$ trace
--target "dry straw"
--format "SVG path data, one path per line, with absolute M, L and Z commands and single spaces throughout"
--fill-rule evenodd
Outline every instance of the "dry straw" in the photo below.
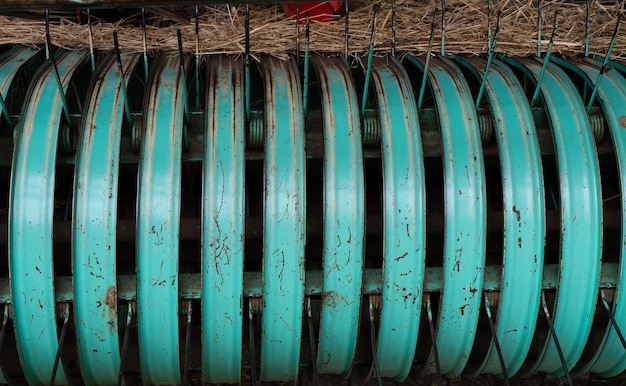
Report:
M 434 52 L 440 51 L 442 31 L 445 24 L 445 53 L 466 54 L 481 54 L 487 52 L 489 16 L 487 0 L 472 0 L 446 1 L 442 19 L 442 3 L 410 0 L 396 0 L 396 47 L 399 52 L 422 54 L 427 50 L 433 18 L 435 23 Z M 538 0 L 492 0 L 491 24 L 494 30 L 498 11 L 501 16 L 496 51 L 512 56 L 536 55 L 538 43 Z M 200 54 L 228 53 L 239 54 L 245 52 L 245 5 L 200 7 L 199 16 Z M 586 2 L 540 0 L 541 4 L 542 34 L 541 48 L 545 51 L 552 32 L 555 12 L 558 18 L 558 26 L 552 50 L 565 56 L 579 55 L 585 51 L 587 11 Z M 253 55 L 264 53 L 284 58 L 295 52 L 297 31 L 295 20 L 287 17 L 280 5 L 250 6 L 250 48 Z M 361 55 L 368 51 L 372 24 L 375 21 L 375 53 L 380 54 L 391 50 L 392 12 L 390 0 L 350 1 L 349 24 L 349 50 L 351 55 Z M 175 8 L 166 10 L 148 9 L 147 43 L 150 50 L 177 51 L 177 28 L 182 31 L 185 52 L 195 52 L 195 14 L 193 8 Z M 118 32 L 121 49 L 126 52 L 142 51 L 142 28 L 140 13 L 114 23 L 108 23 L 93 19 L 92 26 L 94 48 L 104 50 L 113 49 L 113 30 Z M 623 6 L 615 2 L 591 1 L 589 9 L 589 54 L 605 55 L 613 34 L 618 17 L 624 14 Z M 42 45 L 45 39 L 44 19 L 37 20 L 0 17 L 0 44 Z M 310 47 L 311 51 L 343 53 L 345 48 L 345 16 L 336 16 L 331 23 L 310 23 Z M 88 49 L 88 25 L 78 23 L 75 16 L 69 17 L 59 14 L 51 26 L 52 44 L 69 49 Z M 612 58 L 626 58 L 626 33 L 619 33 Z M 304 25 L 300 25 L 300 48 L 304 49 Z

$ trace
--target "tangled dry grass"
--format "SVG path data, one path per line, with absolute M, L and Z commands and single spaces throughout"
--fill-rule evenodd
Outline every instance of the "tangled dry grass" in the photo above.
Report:
M 396 50 L 420 55 L 427 51 L 434 22 L 433 46 L 436 53 L 441 50 L 442 35 L 445 29 L 445 52 L 459 54 L 479 54 L 487 52 L 489 27 L 495 32 L 499 12 L 499 30 L 496 51 L 512 56 L 535 55 L 539 44 L 544 51 L 551 37 L 556 13 L 558 23 L 553 50 L 567 57 L 584 53 L 587 36 L 590 54 L 605 55 L 614 32 L 617 19 L 625 14 L 623 3 L 590 0 L 588 20 L 586 3 L 563 0 L 507 0 L 492 0 L 490 13 L 487 0 L 448 0 L 442 12 L 442 1 L 396 0 L 395 23 Z M 287 17 L 280 5 L 256 5 L 250 7 L 250 50 L 253 55 L 263 53 L 285 58 L 294 53 L 299 34 L 300 50 L 304 50 L 305 36 L 305 25 L 301 23 L 298 29 L 294 18 Z M 245 5 L 200 7 L 198 53 L 203 54 L 225 53 L 238 54 L 245 52 Z M 351 55 L 361 55 L 369 50 L 371 31 L 374 23 L 374 49 L 377 54 L 391 51 L 393 15 L 390 1 L 380 0 L 354 1 L 350 3 L 348 50 Z M 182 31 L 184 51 L 196 52 L 194 8 L 176 8 L 161 11 L 157 9 L 147 10 L 146 43 L 149 50 L 175 51 L 178 47 L 176 30 Z M 113 31 L 117 31 L 122 51 L 130 52 L 143 51 L 143 31 L 140 12 L 113 23 L 92 19 L 93 48 L 104 50 L 113 49 Z M 45 40 L 45 24 L 43 20 L 20 19 L 2 16 L 0 20 L 0 44 L 42 45 Z M 310 50 L 320 52 L 345 52 L 345 15 L 336 15 L 331 23 L 312 22 L 310 26 Z M 89 26 L 78 22 L 75 17 L 57 15 L 50 26 L 53 45 L 69 49 L 89 48 Z M 612 58 L 626 58 L 626 33 L 619 33 Z

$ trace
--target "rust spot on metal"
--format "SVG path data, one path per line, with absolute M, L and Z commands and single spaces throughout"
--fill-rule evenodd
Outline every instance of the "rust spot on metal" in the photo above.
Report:
M 521 222 L 521 214 L 519 209 L 517 209 L 515 205 L 514 205 L 512 209 L 513 211 L 516 215 L 516 216 L 518 223 Z
M 620 116 L 619 121 L 620 125 L 624 128 L 626 128 L 626 116 Z
M 520 237 L 519 236 L 517 240 L 518 244 L 518 247 L 521 248 L 522 248 L 522 238 Z
M 335 307 L 340 303 L 344 301 L 345 301 L 345 296 L 344 296 L 340 294 L 336 291 L 324 291 L 321 295 L 322 303 L 324 306 Z
M 105 302 L 110 309 L 116 309 L 117 303 L 117 297 L 116 290 L 115 286 L 110 286 L 107 291 L 106 296 Z

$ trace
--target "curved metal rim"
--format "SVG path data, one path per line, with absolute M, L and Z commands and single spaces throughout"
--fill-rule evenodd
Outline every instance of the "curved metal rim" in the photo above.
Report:
M 205 136 L 204 173 L 202 219 L 202 298 L 204 302 L 202 306 L 203 374 L 205 382 L 218 383 L 239 383 L 241 379 L 243 312 L 242 308 L 244 248 L 244 179 L 245 169 L 244 136 L 245 131 L 243 93 L 243 61 L 219 54 L 209 60 L 207 72 L 208 86 L 206 106 L 207 122 Z
M 261 61 L 265 90 L 265 159 L 264 164 L 265 184 L 263 267 L 263 302 L 261 356 L 261 381 L 295 381 L 298 375 L 302 326 L 304 283 L 305 205 L 306 200 L 305 175 L 304 121 L 301 90 L 296 63 L 265 56 Z
M 29 89 L 18 131 L 18 136 L 14 154 L 9 209 L 9 262 L 16 340 L 24 373 L 30 384 L 48 384 L 58 347 L 54 289 L 54 275 L 52 237 L 52 226 L 54 203 L 55 158 L 61 113 L 61 96 L 51 64 L 41 67 Z M 67 88 L 72 75 L 85 57 L 80 51 L 63 52 L 57 55 L 57 66 L 63 89 Z M 62 384 L 67 382 L 63 366 L 60 362 L 55 382 Z
M 539 145 L 531 110 L 520 83 L 512 72 L 502 62 L 494 61 L 486 80 L 486 89 L 496 129 L 503 184 L 504 236 L 501 289 L 496 326 L 496 336 L 501 348 L 508 376 L 513 376 L 521 367 L 531 345 L 536 325 L 541 291 L 545 232 L 545 213 L 543 176 Z M 503 374 L 492 339 L 486 357 L 473 376 L 483 373 Z M 484 76 L 486 61 L 478 58 L 458 59 L 466 61 L 478 71 L 480 78 Z
M 420 321 L 426 240 L 425 225 L 426 221 L 424 167 L 416 104 L 407 74 L 393 56 L 374 62 L 372 76 L 377 93 L 382 137 L 383 189 L 384 234 L 383 239 L 383 286 L 378 346 L 376 354 L 381 376 L 394 378 L 401 383 L 408 375 L 415 352 Z
M 452 377 L 459 375 L 467 363 L 476 332 L 482 297 L 482 282 L 485 260 L 486 208 L 485 200 L 486 192 L 483 159 L 476 112 L 467 83 L 457 67 L 447 59 L 433 58 L 430 63 L 428 78 L 434 95 L 441 128 L 444 151 L 445 213 L 446 219 L 443 276 L 443 292 L 440 303 L 436 335 L 436 342 L 439 353 L 447 353 L 439 359 L 442 374 Z M 432 349 L 425 370 L 431 374 L 434 370 L 434 359 Z M 409 56 L 410 61 L 423 69 L 420 60 Z
M 364 178 L 361 136 L 358 105 L 351 75 L 345 62 L 338 57 L 325 58 L 314 54 L 312 58 L 320 84 L 324 125 L 324 210 L 323 253 L 324 275 L 317 366 L 320 373 L 348 375 L 354 358 L 358 335 L 361 298 L 365 228 Z
M 597 155 L 583 103 L 570 79 L 555 65 L 549 64 L 544 76 L 541 89 L 551 123 L 557 156 L 561 195 L 561 256 L 559 270 L 560 277 L 553 312 L 555 330 L 569 368 L 573 367 L 580 357 L 590 332 L 596 303 L 600 268 L 602 216 L 599 170 Z M 560 377 L 564 372 L 553 339 L 548 337 L 537 361 L 524 373 L 529 374 L 535 371 L 544 371 Z M 536 81 L 541 70 L 541 64 L 535 60 L 521 59 L 517 62 L 529 69 Z M 589 189 L 579 189 L 585 185 Z
M 626 105 L 626 79 L 615 71 L 608 69 L 604 74 L 598 90 L 598 97 L 606 118 L 613 142 L 620 178 L 620 184 L 622 219 L 626 219 L 626 131 L 620 121 L 621 113 Z M 618 375 L 626 369 L 626 353 L 618 338 L 613 326 L 609 322 L 600 347 L 592 359 L 580 371 L 591 371 L 603 377 L 613 377 Z M 613 305 L 613 309 L 615 320 L 620 327 L 626 326 L 626 308 L 623 292 L 626 279 L 623 274 L 626 249 L 624 241 L 621 245 L 618 280 Z M 580 62 L 576 64 L 586 77 L 589 82 L 594 86 L 600 67 L 584 62 Z M 622 240 L 626 239 L 626 229 L 622 224 Z
M 178 267 L 180 212 L 181 165 L 183 116 L 183 90 L 181 69 L 178 57 L 173 56 L 168 58 L 161 57 L 156 60 L 145 99 L 143 134 L 139 167 L 137 213 L 137 293 L 139 345 L 142 377 L 146 383 L 180 384 L 178 293 Z
M 118 178 L 120 142 L 124 110 L 124 103 L 121 90 L 122 84 L 116 60 L 113 55 L 109 55 L 91 85 L 84 115 L 81 125 L 81 132 L 76 160 L 74 191 L 74 213 L 72 225 L 73 240 L 72 253 L 75 321 L 79 359 L 83 375 L 87 383 L 116 383 L 120 365 L 118 327 L 116 269 L 116 234 Z M 123 57 L 123 67 L 127 80 L 139 57 L 134 55 Z

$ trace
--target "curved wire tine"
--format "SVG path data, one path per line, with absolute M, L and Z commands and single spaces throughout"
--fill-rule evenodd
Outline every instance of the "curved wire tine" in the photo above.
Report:
M 309 58 L 310 50 L 309 52 L 310 36 L 310 22 L 309 13 L 310 12 L 306 11 L 306 18 L 305 41 L 304 68 L 304 75 L 303 98 L 303 107 L 304 115 L 306 118 L 308 103 L 309 76 Z
M 89 44 L 90 60 L 92 74 L 95 70 L 95 60 L 93 42 L 93 36 L 91 20 L 91 15 L 90 10 L 91 9 L 87 8 L 87 13 L 88 35 Z
M 487 46 L 489 51 L 492 43 L 492 7 L 491 0 L 487 0 L 488 14 L 488 44 Z
M 245 71 L 244 75 L 245 93 L 245 105 L 246 123 L 250 121 L 251 98 L 250 93 L 250 28 L 249 7 L 249 3 L 246 3 L 245 12 Z
M 195 78 L 196 96 L 195 100 L 196 104 L 196 111 L 200 111 L 200 107 L 201 103 L 200 98 L 200 71 L 199 66 L 200 68 L 199 38 L 199 8 L 197 4 L 195 6 L 195 73 Z
M 373 15 L 372 25 L 370 37 L 370 41 L 365 79 L 363 92 L 363 96 L 361 108 L 361 116 L 364 117 L 367 104 L 367 100 L 369 88 L 369 84 L 371 79 L 371 73 L 373 58 L 373 54 L 375 42 L 376 23 L 377 9 L 378 8 L 374 8 Z
M 586 14 L 585 35 L 585 51 L 584 53 L 585 57 L 589 57 L 590 32 L 590 6 L 591 0 L 586 0 Z
M 344 42 L 345 46 L 344 49 L 344 55 L 346 62 L 348 62 L 349 48 L 349 1 L 345 0 L 344 4 L 345 16 L 345 21 Z
M 148 62 L 147 45 L 147 32 L 145 14 L 145 9 L 141 7 L 142 23 L 142 37 L 143 53 L 144 75 L 144 80 L 147 85 L 149 74 Z
M 184 56 L 182 38 L 182 34 L 180 29 L 177 29 L 178 50 L 179 60 L 181 71 L 182 80 L 181 84 L 183 89 L 183 95 L 184 95 L 183 99 L 184 115 L 186 122 L 190 121 L 189 111 L 188 94 L 186 82 L 187 77 L 186 74 L 184 62 Z
M 120 52 L 117 32 L 115 30 L 113 33 L 114 46 L 117 63 L 118 69 L 120 73 L 121 89 L 123 95 L 125 110 L 125 117 L 128 123 L 132 125 L 132 120 L 129 103 L 126 84 L 125 81 L 125 75 L 123 69 Z
M 484 299 L 484 303 L 486 312 L 488 319 L 489 325 L 498 357 L 502 372 L 502 376 L 507 386 L 510 386 L 510 381 L 508 376 L 506 367 L 500 345 L 497 336 L 492 316 L 491 309 L 491 302 L 485 293 Z
M 311 359 L 314 382 L 314 386 L 319 386 L 319 380 L 317 368 L 317 352 L 315 334 L 314 330 L 310 297 L 306 297 L 306 307 L 308 322 L 308 327 L 310 343 Z
M 0 329 L 0 352 L 1 352 L 5 335 L 9 317 L 9 308 L 7 304 L 5 304 L 3 308 L 3 314 L 2 325 Z
M 295 20 L 296 28 L 296 45 L 295 49 L 296 59 L 296 63 L 299 67 L 300 59 L 300 1 L 296 0 L 295 4 L 296 6 L 296 16 Z
M 573 382 L 570 374 L 568 366 L 566 362 L 559 342 L 557 338 L 552 319 L 550 315 L 545 297 L 545 293 L 546 292 L 542 291 L 541 296 L 541 306 L 545 316 L 549 328 L 550 334 L 553 340 L 563 368 L 568 385 L 573 386 Z
M 67 123 L 70 124 L 71 120 L 69 109 L 61 81 L 58 69 L 54 55 L 52 51 L 52 47 L 49 22 L 49 11 L 47 8 L 45 11 L 45 31 L 46 39 L 45 43 L 46 47 L 46 53 L 47 57 L 51 62 L 55 75 L 56 84 L 59 90 L 64 114 Z
M 439 386 L 443 386 L 443 380 L 440 368 L 438 352 L 436 342 L 436 337 L 432 311 L 431 304 L 430 294 L 424 294 L 424 302 L 426 307 L 427 315 L 429 323 L 429 327 L 432 345 L 433 354 L 435 363 L 436 370 L 438 381 Z
M 391 11 L 392 9 L 391 24 L 392 33 L 391 40 L 391 54 L 394 58 L 396 55 L 396 4 L 395 0 L 391 0 Z
M 117 386 L 121 386 L 123 383 L 123 376 L 124 364 L 127 352 L 129 339 L 129 333 L 132 320 L 133 310 L 132 302 L 128 302 L 128 307 L 127 314 L 122 347 L 120 359 L 120 367 L 118 375 Z
M 614 315 L 609 305 L 605 294 L 603 289 L 601 289 L 600 292 L 602 302 L 612 324 L 621 343 L 626 350 L 626 341 L 616 321 L 615 320 Z
M 445 11 L 445 0 L 441 0 L 441 56 L 445 56 L 446 32 L 446 28 Z
M 423 100 L 427 81 L 428 77 L 428 72 L 432 53 L 432 49 L 434 41 L 435 21 L 438 10 L 436 8 L 433 12 L 433 19 L 431 24 L 431 28 L 428 48 L 427 51 L 422 80 L 419 93 L 417 106 L 419 110 L 422 108 Z
M 542 36 L 542 26 L 543 22 L 542 13 L 542 5 L 541 0 L 537 0 L 537 8 L 538 16 L 537 21 L 538 19 L 537 26 L 537 55 L 540 59 L 541 56 Z
M 600 83 L 610 59 L 612 52 L 619 34 L 619 30 L 622 17 L 621 13 L 623 8 L 623 2 L 620 8 L 620 14 L 618 15 L 613 35 L 608 49 L 597 77 L 586 109 L 588 114 L 590 112 L 599 88 Z
M 49 385 L 55 385 L 57 371 L 60 360 L 62 350 L 67 332 L 67 326 L 69 319 L 70 308 L 69 307 L 69 303 L 63 303 L 59 304 L 60 315 L 63 319 L 63 323 L 58 343 L 57 351 L 52 369 Z
M 183 314 L 186 315 L 186 330 L 185 347 L 185 351 L 183 365 L 183 369 L 182 386 L 186 386 L 188 384 L 189 364 L 189 359 L 191 340 L 191 333 L 192 311 L 192 304 L 190 300 L 185 300 L 186 306 L 183 310 Z
M 253 386 L 257 386 L 256 363 L 256 352 L 255 348 L 254 327 L 254 313 L 255 311 L 253 303 L 254 303 L 253 298 L 248 298 L 248 314 L 249 324 L 248 322 L 249 330 L 250 362 L 251 384 Z
M 118 376 L 118 380 L 117 385 L 119 386 L 123 384 L 123 375 L 124 365 L 128 349 L 128 345 L 130 334 L 130 328 L 132 323 L 133 313 L 133 302 L 129 302 L 128 306 L 125 329 L 124 332 L 122 348 L 120 358 L 120 368 Z
M 489 54 L 485 69 L 475 104 L 477 110 L 480 106 L 486 85 L 488 74 L 492 64 L 495 53 L 495 49 L 497 44 L 497 40 L 499 32 L 500 20 L 501 13 L 499 10 L 497 17 L 495 33 L 491 36 L 491 27 L 489 33 L 489 40 L 490 38 L 489 47 Z
M 382 381 L 378 365 L 377 358 L 376 326 L 375 322 L 374 307 L 372 297 L 370 294 L 369 299 L 369 308 L 370 330 L 370 336 L 372 355 L 372 366 L 374 369 L 377 380 L 377 385 L 382 386 Z
M 554 21 L 552 34 L 549 43 L 544 60 L 532 98 L 530 102 L 531 107 L 533 107 L 539 96 L 541 85 L 547 68 L 549 63 L 553 45 L 554 39 L 558 26 L 558 13 L 556 10 L 554 13 Z

